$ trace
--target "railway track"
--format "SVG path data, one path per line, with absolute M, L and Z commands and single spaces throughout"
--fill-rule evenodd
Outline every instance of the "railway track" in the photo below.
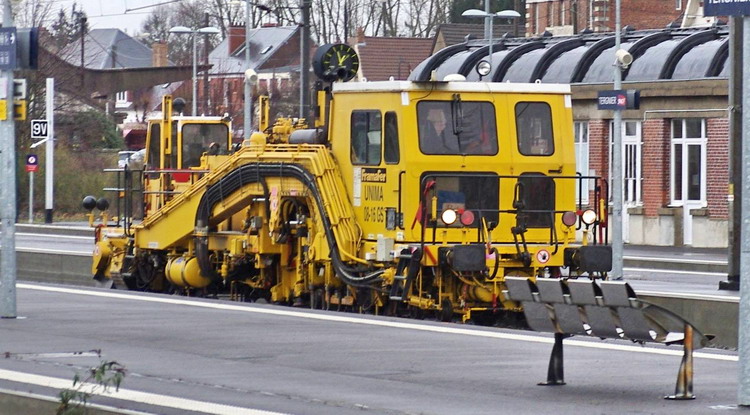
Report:
M 91 252 L 79 243 L 76 249 L 65 243 L 65 236 L 77 241 L 93 238 L 93 229 L 80 226 L 61 226 L 23 225 L 19 224 L 16 228 L 17 236 L 44 234 L 54 239 L 53 248 L 25 247 L 17 241 L 17 277 L 19 281 L 29 281 L 56 284 L 84 286 L 96 286 L 96 282 L 91 277 Z M 716 335 L 715 345 L 719 347 L 735 348 L 737 344 L 737 322 L 739 298 L 737 293 L 727 292 L 720 292 L 712 285 L 711 291 L 707 289 L 692 289 L 674 284 L 649 284 L 645 289 L 633 281 L 640 298 L 671 309 L 689 320 L 705 333 Z M 659 257 L 651 255 L 625 255 L 624 259 L 626 271 L 635 269 L 645 280 L 650 273 L 667 272 L 700 274 L 705 273 L 721 274 L 726 272 L 726 262 L 720 259 L 710 260 L 703 258 L 696 259 Z

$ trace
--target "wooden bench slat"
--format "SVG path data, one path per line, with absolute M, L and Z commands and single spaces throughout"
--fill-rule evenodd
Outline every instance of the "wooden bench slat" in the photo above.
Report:
M 556 324 L 552 309 L 547 305 L 543 303 L 527 302 L 522 303 L 528 325 L 535 331 L 556 333 L 560 332 Z
M 632 340 L 651 341 L 660 341 L 658 337 L 666 337 L 664 336 L 659 336 L 657 332 L 651 328 L 642 310 L 626 307 L 618 307 L 617 310 L 621 324 L 625 337 L 626 337 Z
M 520 302 L 527 301 L 533 301 L 532 289 L 531 289 L 533 282 L 527 278 L 523 277 L 505 277 L 505 284 L 508 289 L 508 293 L 511 300 Z
M 630 299 L 636 297 L 634 292 L 627 282 L 619 281 L 601 281 L 599 285 L 601 289 L 605 305 L 615 307 L 626 307 L 630 306 Z
M 586 313 L 588 323 L 591 328 L 591 335 L 599 337 L 610 338 L 614 338 L 616 339 L 621 337 L 620 333 L 617 329 L 619 325 L 616 320 L 616 316 L 610 308 L 593 305 L 585 305 L 584 309 Z
M 596 286 L 593 280 L 568 280 L 566 283 L 570 292 L 571 299 L 574 304 L 583 305 L 597 305 L 596 297 L 597 293 L 596 290 Z
M 588 334 L 585 326 L 586 320 L 584 315 L 583 317 L 581 308 L 575 305 L 563 304 L 557 304 L 553 304 L 555 312 L 557 324 L 561 331 L 566 334 L 577 334 L 584 335 Z
M 553 279 L 537 279 L 536 285 L 540 295 L 540 300 L 544 302 L 555 303 L 564 303 L 563 280 L 555 278 Z

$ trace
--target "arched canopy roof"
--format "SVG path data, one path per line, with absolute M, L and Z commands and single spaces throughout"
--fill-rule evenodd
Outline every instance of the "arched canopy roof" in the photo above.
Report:
M 526 38 L 514 38 L 506 36 L 493 42 L 492 72 L 482 80 L 500 82 L 528 82 L 592 84 L 613 82 L 614 46 L 614 33 L 586 33 L 573 36 Z M 726 64 L 728 53 L 728 28 L 723 25 L 708 28 L 673 29 L 634 31 L 623 31 L 620 48 L 630 51 L 634 59 L 630 67 L 623 71 L 623 81 L 654 81 L 662 79 L 680 79 L 727 78 Z M 489 48 L 486 40 L 469 40 L 464 43 L 443 49 L 421 63 L 408 78 L 414 81 L 428 81 L 433 73 L 441 81 L 446 75 L 457 73 L 464 75 L 469 80 L 480 80 L 476 70 L 477 63 L 488 58 Z

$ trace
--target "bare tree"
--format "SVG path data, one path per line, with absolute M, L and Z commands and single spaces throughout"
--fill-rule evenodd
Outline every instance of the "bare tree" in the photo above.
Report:
M 14 13 L 14 20 L 17 27 L 42 27 L 47 25 L 52 16 L 52 10 L 53 2 L 49 0 L 21 0 L 13 5 Z

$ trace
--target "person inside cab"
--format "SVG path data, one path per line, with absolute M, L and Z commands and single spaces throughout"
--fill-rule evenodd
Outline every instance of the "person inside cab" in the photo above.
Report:
M 418 104 L 417 111 L 420 149 L 424 154 L 433 155 L 494 155 L 498 152 L 494 106 L 488 102 L 465 101 L 423 101 Z

